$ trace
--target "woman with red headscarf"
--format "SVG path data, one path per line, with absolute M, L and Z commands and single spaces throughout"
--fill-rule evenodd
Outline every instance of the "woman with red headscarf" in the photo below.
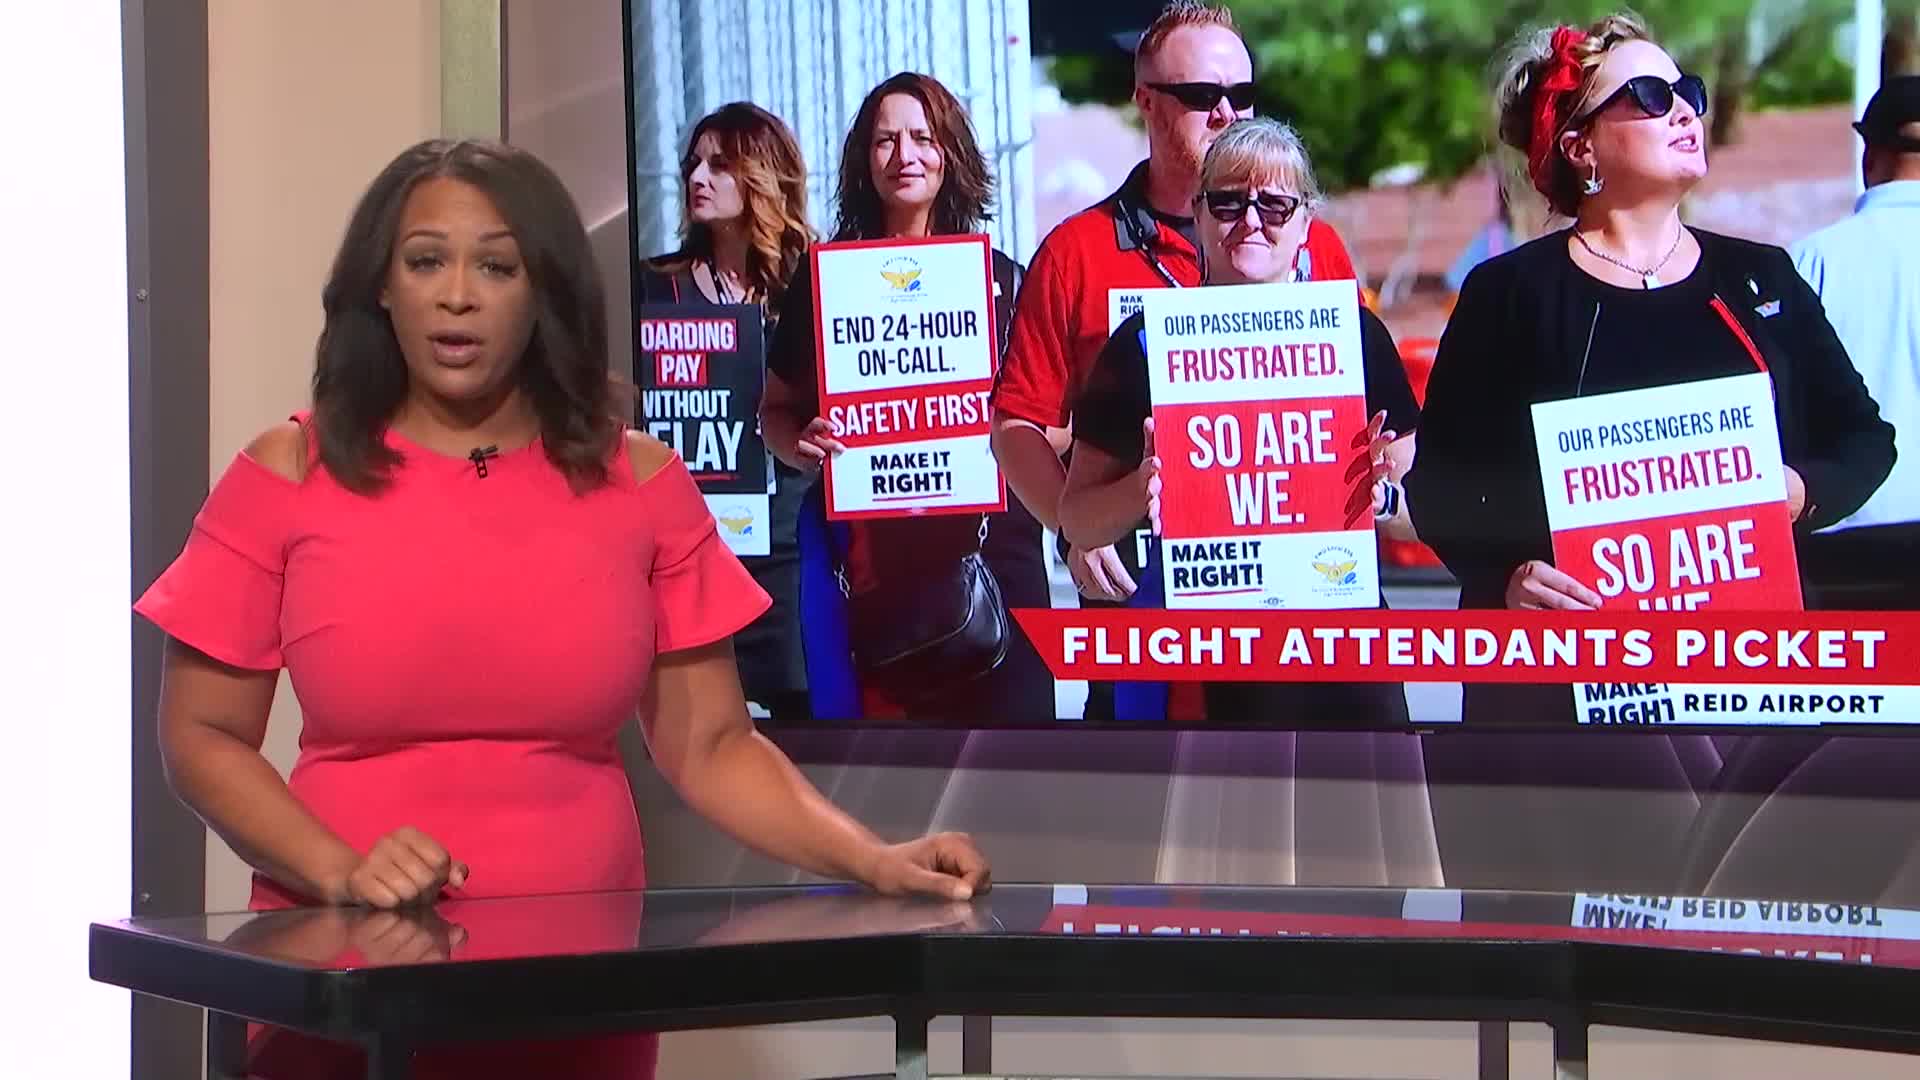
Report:
M 1851 514 L 1890 473 L 1894 436 L 1785 250 L 1685 226 L 1679 204 L 1708 172 L 1707 87 L 1681 70 L 1635 18 L 1615 15 L 1584 29 L 1563 26 L 1527 35 L 1515 48 L 1498 87 L 1501 141 L 1522 160 L 1528 185 L 1567 225 L 1480 264 L 1467 276 L 1439 346 L 1423 411 L 1419 451 L 1404 483 L 1415 528 L 1461 583 L 1461 608 L 1587 611 L 1601 605 L 1594 585 L 1556 568 L 1530 408 L 1537 403 L 1763 372 L 1771 384 L 1793 529 L 1801 535 Z M 1537 887 L 1661 888 L 1671 886 L 1700 786 L 1719 769 L 1719 750 L 1703 738 L 1588 739 L 1504 734 L 1498 739 L 1436 738 L 1424 748 L 1437 828 L 1451 883 L 1469 887 L 1509 880 L 1512 867 L 1525 866 Z M 1570 686 L 1474 684 L 1462 695 L 1465 726 L 1571 726 L 1576 715 Z M 1644 793 L 1629 808 L 1610 803 L 1603 819 L 1578 792 L 1593 787 L 1630 787 Z
M 1685 74 L 1633 18 L 1613 15 L 1585 31 L 1565 26 L 1524 38 L 1500 88 L 1501 141 L 1523 155 L 1530 186 L 1571 224 L 1480 265 L 1467 278 L 1438 349 L 1423 416 L 1422 446 L 1406 483 L 1415 526 L 1462 583 L 1462 607 L 1590 610 L 1602 602 L 1591 585 L 1555 569 L 1531 421 L 1532 404 L 1764 371 L 1772 381 L 1794 528 L 1803 533 L 1837 521 L 1863 503 L 1891 471 L 1894 440 L 1811 291 L 1799 280 L 1786 251 L 1685 226 L 1678 206 L 1707 173 L 1706 88 L 1699 76 Z

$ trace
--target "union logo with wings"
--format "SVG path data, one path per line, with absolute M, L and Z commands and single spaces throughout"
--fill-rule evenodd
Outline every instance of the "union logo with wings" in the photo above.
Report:
M 1341 586 L 1357 584 L 1358 579 L 1357 571 L 1358 560 L 1354 553 L 1343 547 L 1336 546 L 1322 550 L 1313 559 L 1312 565 L 1328 585 Z
M 1357 579 L 1356 569 L 1358 560 L 1348 560 L 1336 563 L 1325 562 L 1316 560 L 1313 565 L 1329 584 L 1353 584 Z
M 880 269 L 880 274 L 894 292 L 918 292 L 924 283 L 921 279 L 922 269 L 916 260 L 903 256 L 887 260 Z
M 736 503 L 722 508 L 715 515 L 716 521 L 735 535 L 742 536 L 751 536 L 756 517 L 750 508 Z

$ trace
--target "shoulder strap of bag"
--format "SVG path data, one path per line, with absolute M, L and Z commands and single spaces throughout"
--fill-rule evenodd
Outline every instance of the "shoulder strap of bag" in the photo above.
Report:
M 1004 304 L 996 303 L 998 359 L 1003 359 L 1010 342 L 1010 333 L 1013 313 L 1016 307 L 1017 298 L 1024 279 L 1024 270 L 1017 261 L 995 249 L 993 253 L 993 279 L 1000 291 Z M 998 318 L 1000 307 L 1005 309 L 1008 317 Z

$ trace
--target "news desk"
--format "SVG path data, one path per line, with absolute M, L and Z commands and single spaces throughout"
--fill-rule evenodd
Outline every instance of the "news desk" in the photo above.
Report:
M 438 1042 L 717 1027 L 837 1018 L 890 1017 L 896 1025 L 897 1076 L 925 1080 L 928 1023 L 935 1016 L 963 1016 L 963 1073 L 990 1072 L 991 1016 L 1319 1018 L 1480 1021 L 1482 1078 L 1506 1076 L 1509 1022 L 1543 1022 L 1553 1029 L 1556 1077 L 1586 1076 L 1588 1025 L 1598 1024 L 1920 1053 L 1920 913 L 1857 905 L 1441 890 L 1003 885 L 967 904 L 885 899 L 844 887 L 672 890 L 452 902 L 404 915 L 338 908 L 120 921 L 90 928 L 93 979 L 208 1010 L 210 1076 L 236 1075 L 246 1019 L 364 1046 L 369 1077 L 408 1078 L 412 1048 Z

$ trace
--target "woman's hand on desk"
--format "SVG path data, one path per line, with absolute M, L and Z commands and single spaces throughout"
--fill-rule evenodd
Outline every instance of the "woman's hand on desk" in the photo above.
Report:
M 447 961 L 467 939 L 467 931 L 429 909 L 416 911 L 373 911 L 356 920 L 348 932 L 348 943 L 365 964 L 372 966 L 394 966 Z
M 1529 560 L 1516 569 L 1510 577 L 1505 596 L 1507 608 L 1534 610 L 1598 610 L 1604 601 L 1598 594 L 1574 578 L 1541 560 Z
M 345 874 L 329 899 L 336 903 L 362 905 L 384 909 L 437 901 L 442 888 L 462 888 L 470 875 L 466 865 L 455 860 L 439 842 L 416 828 L 402 827 L 380 838 L 368 854 Z
M 364 965 L 380 966 L 445 961 L 468 940 L 468 931 L 427 906 L 385 911 L 331 905 L 257 914 L 224 939 L 224 945 L 247 953 L 311 966 Z
M 863 883 L 880 894 L 890 896 L 920 894 L 960 901 L 967 900 L 990 888 L 989 864 L 968 835 L 949 832 L 930 835 L 910 842 L 879 847 L 861 878 Z

